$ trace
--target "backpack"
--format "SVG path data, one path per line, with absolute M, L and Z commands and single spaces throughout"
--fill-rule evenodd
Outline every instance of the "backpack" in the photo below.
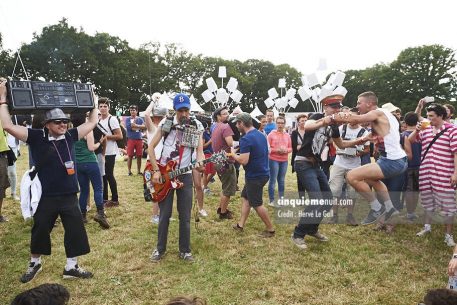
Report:
M 348 140 L 350 139 L 345 139 L 348 124 L 344 124 L 346 125 L 343 125 L 341 138 L 344 140 Z M 361 137 L 361 136 L 365 133 L 366 129 L 362 127 L 359 131 L 357 135 L 357 138 Z
M 322 161 L 321 155 L 324 150 L 328 145 L 329 139 L 331 135 L 331 127 L 329 126 L 325 126 L 316 130 L 313 138 L 312 145 L 312 151 L 317 160 Z
M 125 148 L 127 143 L 127 134 L 125 128 L 121 125 L 119 125 L 121 130 L 122 135 L 122 139 L 118 140 L 115 141 L 119 149 L 120 148 Z M 107 130 L 99 123 L 97 125 L 98 129 L 102 131 L 102 133 L 106 135 L 107 134 Z M 108 119 L 108 124 L 109 130 L 110 130 L 112 135 L 114 135 L 113 129 L 111 127 L 110 123 L 112 116 L 110 115 Z

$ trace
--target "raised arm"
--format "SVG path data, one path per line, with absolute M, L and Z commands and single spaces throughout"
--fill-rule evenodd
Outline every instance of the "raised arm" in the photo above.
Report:
M 327 126 L 330 124 L 330 117 L 325 117 L 318 120 L 313 120 L 311 119 L 307 120 L 304 126 L 305 132 L 307 131 L 311 131 L 316 130 L 322 127 Z
M 338 123 L 343 123 L 360 124 L 370 122 L 372 122 L 378 119 L 378 118 L 381 114 L 381 112 L 376 110 L 372 110 L 365 114 L 360 115 L 356 115 L 351 113 L 343 113 L 341 112 L 332 116 L 332 120 L 333 120 Z
M 423 108 L 425 104 L 425 99 L 420 99 L 415 110 L 415 112 L 418 116 L 419 117 L 419 121 L 420 121 L 424 118 L 421 115 Z
M 78 133 L 78 138 L 80 139 L 84 137 L 90 132 L 94 129 L 98 122 L 98 110 L 97 108 L 93 108 L 90 113 L 89 118 L 86 122 L 77 127 Z
M 153 109 L 154 105 L 154 104 L 152 101 L 149 106 L 146 109 L 144 113 L 145 126 L 148 133 L 152 134 L 154 132 L 154 128 L 153 123 L 151 117 L 151 113 Z
M 0 120 L 2 124 L 3 129 L 10 134 L 15 137 L 15 138 L 24 142 L 27 140 L 28 135 L 28 131 L 26 127 L 19 125 L 14 125 L 11 120 L 11 116 L 8 109 L 7 91 L 6 86 L 6 78 L 0 78 Z
M 101 143 L 99 142 L 95 143 L 93 133 L 91 130 L 87 135 L 86 138 L 87 146 L 89 151 L 94 151 L 100 147 Z

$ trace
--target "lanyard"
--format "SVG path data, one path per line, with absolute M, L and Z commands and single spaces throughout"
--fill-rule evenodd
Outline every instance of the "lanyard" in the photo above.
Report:
M 57 153 L 62 165 L 65 167 L 65 165 L 59 152 L 55 144 L 55 141 L 52 141 L 52 143 Z M 67 150 L 69 155 L 69 159 L 71 159 L 68 161 L 72 161 L 70 152 L 67 140 L 65 138 L 66 147 L 67 145 Z

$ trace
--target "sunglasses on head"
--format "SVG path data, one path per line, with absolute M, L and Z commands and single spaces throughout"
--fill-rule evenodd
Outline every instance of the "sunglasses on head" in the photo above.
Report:
M 57 125 L 59 125 L 63 123 L 63 124 L 67 124 L 69 122 L 66 120 L 52 120 L 51 122 Z

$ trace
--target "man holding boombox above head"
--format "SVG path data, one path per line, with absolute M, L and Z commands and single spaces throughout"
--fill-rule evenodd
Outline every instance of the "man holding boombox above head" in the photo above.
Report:
M 19 140 L 23 141 L 30 145 L 37 173 L 41 183 L 42 194 L 36 210 L 33 215 L 34 221 L 31 234 L 31 261 L 28 268 L 21 278 L 21 282 L 25 283 L 31 281 L 42 268 L 41 255 L 51 255 L 50 233 L 58 216 L 60 216 L 65 231 L 64 240 L 67 262 L 63 272 L 63 278 L 92 278 L 92 273 L 84 270 L 77 265 L 77 257 L 90 252 L 88 240 L 78 202 L 77 194 L 79 190 L 77 178 L 75 172 L 75 160 L 74 143 L 89 133 L 97 125 L 97 109 L 92 109 L 89 120 L 76 128 L 68 129 L 69 118 L 58 107 L 45 112 L 45 129 L 34 129 L 12 124 L 8 106 L 6 80 L 0 78 L 0 119 L 5 130 Z

